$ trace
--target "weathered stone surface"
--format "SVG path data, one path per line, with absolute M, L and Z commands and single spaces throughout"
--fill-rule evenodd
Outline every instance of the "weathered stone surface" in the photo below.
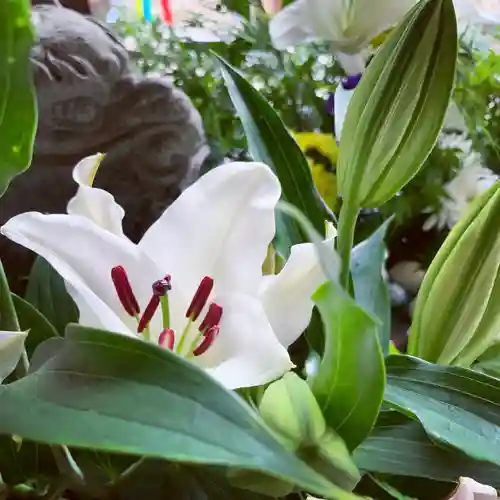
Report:
M 209 153 L 200 117 L 186 96 L 166 79 L 148 79 L 131 71 L 126 50 L 111 32 L 97 21 L 71 10 L 51 5 L 34 5 L 33 12 L 38 39 L 32 57 L 39 110 L 39 122 L 32 165 L 26 173 L 14 179 L 8 191 L 0 201 L 0 225 L 16 214 L 30 210 L 64 214 L 67 202 L 76 190 L 71 175 L 74 166 L 82 157 L 99 152 L 107 153 L 94 184 L 111 192 L 126 211 L 124 226 L 126 234 L 135 240 L 199 173 L 200 166 Z M 15 290 L 23 288 L 19 278 L 28 272 L 33 257 L 25 251 L 0 237 L 0 255 Z

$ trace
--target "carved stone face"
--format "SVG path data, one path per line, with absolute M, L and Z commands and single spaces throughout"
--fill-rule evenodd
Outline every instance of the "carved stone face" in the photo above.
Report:
M 57 140 L 58 146 L 74 150 L 74 141 L 82 139 L 82 135 L 93 134 L 99 130 L 102 124 L 104 111 L 113 98 L 113 88 L 127 70 L 128 57 L 125 48 L 108 30 L 96 21 L 68 9 L 49 5 L 33 6 L 33 18 L 37 39 L 32 51 L 35 85 L 37 90 L 39 110 L 39 136 L 42 149 L 40 153 L 51 153 L 52 134 L 58 134 Z M 50 150 L 44 151 L 44 146 Z

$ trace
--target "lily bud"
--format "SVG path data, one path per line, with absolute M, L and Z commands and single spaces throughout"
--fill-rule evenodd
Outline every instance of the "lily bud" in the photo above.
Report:
M 314 469 L 326 475 L 337 485 L 349 491 L 353 489 L 361 477 L 356 467 L 343 440 L 331 429 L 327 428 L 325 420 L 320 408 L 308 384 L 293 372 L 285 373 L 283 378 L 271 384 L 264 393 L 259 406 L 260 415 L 276 436 L 286 448 L 293 451 Z
M 417 298 L 409 340 L 409 354 L 420 357 L 428 361 L 469 367 L 488 347 L 498 337 L 500 330 L 500 231 L 500 183 L 497 183 L 475 200 L 466 216 L 455 225 L 431 264 L 423 281 Z
M 358 207 L 378 207 L 391 198 L 414 177 L 433 148 L 441 128 L 448 106 L 454 82 L 457 47 L 457 29 L 453 0 L 424 0 L 417 3 L 404 20 L 391 34 L 368 66 L 349 103 L 340 142 L 339 160 L 337 166 L 338 189 L 345 203 Z

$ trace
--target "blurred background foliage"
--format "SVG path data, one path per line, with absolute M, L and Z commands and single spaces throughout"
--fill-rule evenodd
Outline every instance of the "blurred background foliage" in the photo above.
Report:
M 325 44 L 313 43 L 283 52 L 276 50 L 271 44 L 268 31 L 269 16 L 246 0 L 226 0 L 220 8 L 238 12 L 243 18 L 243 29 L 229 41 L 214 43 L 198 43 L 179 38 L 171 28 L 159 22 L 151 24 L 143 22 L 129 23 L 117 20 L 114 25 L 116 32 L 124 41 L 137 68 L 145 74 L 167 76 L 191 98 L 202 117 L 212 152 L 204 168 L 210 168 L 227 160 L 248 159 L 242 126 L 235 114 L 211 50 L 215 51 L 244 73 L 255 87 L 271 102 L 307 156 L 320 192 L 333 210 L 337 210 L 335 174 L 336 146 L 332 133 L 334 121 L 327 111 L 326 101 L 344 74 Z M 401 193 L 378 210 L 363 213 L 357 237 L 361 239 L 383 220 L 394 214 L 389 245 L 393 261 L 413 258 L 427 265 L 444 238 L 446 230 L 421 231 L 430 210 L 439 210 L 440 200 L 445 194 L 443 186 L 455 176 L 460 166 L 460 157 L 471 147 L 483 164 L 500 175 L 500 55 L 492 51 L 478 33 L 461 39 L 455 99 L 463 115 L 468 131 L 459 136 L 455 130 L 444 131 L 443 135 L 454 134 L 453 140 L 439 142 L 421 171 Z M 318 138 L 309 132 L 323 133 Z

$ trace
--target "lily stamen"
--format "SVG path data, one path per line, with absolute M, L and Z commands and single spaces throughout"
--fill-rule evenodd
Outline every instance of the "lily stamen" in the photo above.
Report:
M 158 308 L 160 304 L 160 299 L 167 296 L 168 291 L 171 290 L 171 279 L 169 275 L 166 275 L 164 279 L 156 281 L 152 286 L 153 294 L 143 314 L 138 323 L 137 332 L 141 333 L 145 332 L 147 328 Z
M 205 276 L 201 281 L 198 287 L 186 312 L 186 318 L 191 319 L 191 321 L 196 321 L 196 320 L 205 306 L 212 291 L 214 283 L 213 279 L 207 276 Z
M 159 346 L 164 347 L 166 342 L 166 346 L 171 352 L 174 348 L 175 342 L 175 331 L 169 328 L 166 328 L 161 332 L 159 336 L 158 341 Z
M 192 356 L 199 356 L 205 353 L 213 344 L 219 332 L 219 326 L 214 326 L 209 329 L 205 333 L 202 341 L 192 352 Z
M 204 333 L 214 327 L 219 325 L 222 315 L 223 310 L 222 307 L 215 303 L 209 305 L 209 309 L 205 317 L 199 327 L 199 332 Z
M 111 271 L 111 278 L 115 287 L 116 292 L 122 306 L 129 315 L 136 318 L 140 313 L 140 308 L 132 288 L 126 272 L 123 266 L 114 266 Z

